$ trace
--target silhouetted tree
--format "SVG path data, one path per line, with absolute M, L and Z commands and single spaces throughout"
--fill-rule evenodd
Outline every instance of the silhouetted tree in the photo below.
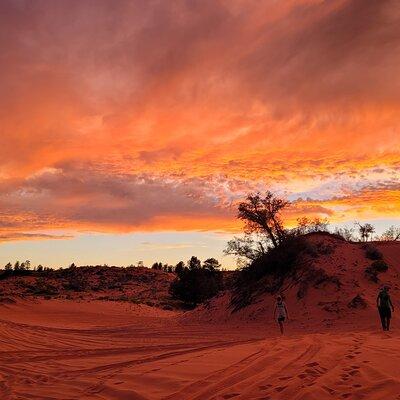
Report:
M 213 258 L 209 258 L 203 262 L 203 268 L 213 271 L 216 270 L 218 270 L 221 266 L 217 259 Z
M 340 228 L 336 228 L 334 233 L 344 238 L 345 240 L 350 242 L 355 240 L 354 233 L 354 228 L 344 227 Z
M 199 269 L 201 266 L 201 262 L 196 256 L 192 256 L 190 260 L 188 262 L 188 267 L 190 270 Z
M 156 262 L 152 265 L 152 269 L 160 270 L 164 267 L 163 266 L 161 262 Z
M 12 264 L 9 262 L 5 265 L 4 270 L 7 271 L 8 271 L 8 272 L 13 270 Z
M 248 195 L 245 201 L 239 203 L 238 210 L 238 218 L 245 222 L 245 232 L 250 234 L 255 233 L 265 235 L 270 241 L 274 247 L 278 247 L 285 237 L 285 230 L 279 213 L 288 205 L 288 202 L 276 196 L 268 190 L 263 197 L 260 193 Z
M 176 298 L 188 304 L 195 306 L 216 295 L 222 287 L 222 273 L 215 268 L 213 269 L 201 267 L 201 262 L 197 257 L 193 256 L 188 262 L 189 268 L 183 266 L 182 264 L 178 263 L 179 266 L 176 279 L 171 285 L 170 290 L 171 294 Z M 210 263 L 214 265 L 214 261 Z
M 297 219 L 297 223 L 298 223 L 297 227 L 295 229 L 295 233 L 298 234 L 305 234 L 315 232 L 329 232 L 328 225 L 329 227 L 329 221 L 327 218 L 323 218 L 317 217 L 311 219 L 306 217 L 302 217 Z
M 361 224 L 357 222 L 356 224 L 358 227 L 359 234 L 360 236 L 360 240 L 364 242 L 368 241 L 372 236 L 372 235 L 375 231 L 375 228 L 370 224 L 369 223 Z
M 385 230 L 379 239 L 381 240 L 388 241 L 396 241 L 400 240 L 400 227 L 396 227 L 393 225 L 387 229 Z
M 185 263 L 182 261 L 180 261 L 176 264 L 175 269 L 175 273 L 178 275 L 180 275 L 183 271 L 185 267 Z
M 253 261 L 265 254 L 267 249 L 268 249 L 267 245 L 260 240 L 255 239 L 252 234 L 246 234 L 242 237 L 236 237 L 232 240 L 228 241 L 227 246 L 224 250 L 224 255 L 234 255 L 238 257 L 238 263 L 245 265 L 249 261 Z

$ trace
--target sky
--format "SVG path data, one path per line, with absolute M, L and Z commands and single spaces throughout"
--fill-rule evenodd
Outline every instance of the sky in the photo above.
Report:
M 235 216 L 237 202 L 249 192 L 270 190 L 292 201 L 286 216 L 290 225 L 300 216 L 325 216 L 335 225 L 352 225 L 356 220 L 376 223 L 378 231 L 400 222 L 400 6 L 398 0 L 170 0 L 1 0 L 0 7 L 0 262 L 30 259 L 35 264 L 57 266 L 104 263 L 122 265 L 158 261 L 173 263 L 197 254 L 200 258 L 216 257 L 227 267 L 234 261 L 221 255 L 227 240 L 242 230 Z

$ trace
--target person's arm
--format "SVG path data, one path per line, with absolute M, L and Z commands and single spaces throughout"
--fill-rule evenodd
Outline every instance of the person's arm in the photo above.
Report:
M 286 304 L 284 305 L 287 319 L 289 320 L 289 314 L 287 309 Z
M 276 319 L 276 317 L 277 305 L 275 305 L 274 313 L 273 318 Z
M 393 313 L 394 311 L 394 307 L 390 297 L 389 296 L 389 301 L 392 311 Z

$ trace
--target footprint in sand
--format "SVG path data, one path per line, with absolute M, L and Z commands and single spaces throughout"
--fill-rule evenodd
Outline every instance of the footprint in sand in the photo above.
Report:
M 348 373 L 352 376 L 353 376 L 359 373 L 359 371 L 357 370 L 353 370 Z
M 319 363 L 317 362 L 312 362 L 305 365 L 308 367 L 314 367 L 319 366 Z
M 285 388 L 286 390 L 287 386 L 283 386 L 279 387 L 276 387 L 275 390 L 277 392 L 282 392 Z
M 291 377 L 289 376 L 285 377 L 279 377 L 278 379 L 282 381 L 291 379 Z
M 272 387 L 272 385 L 270 384 L 266 384 L 268 385 L 261 385 L 260 384 L 259 389 L 264 390 L 266 390 Z
M 234 397 L 239 396 L 239 393 L 232 393 L 228 394 L 221 396 L 225 399 L 230 399 Z
M 336 393 L 335 390 L 327 386 L 322 385 L 321 387 L 325 390 L 331 395 L 334 395 Z
M 307 374 L 312 376 L 315 377 L 319 375 L 319 372 L 313 369 L 306 369 L 305 371 Z
M 349 375 L 345 374 L 342 374 L 340 375 L 342 379 L 340 380 L 345 381 L 349 380 Z
M 363 386 L 360 384 L 355 384 L 351 386 L 355 387 L 353 388 L 359 388 Z
M 344 395 L 343 393 L 341 397 L 344 398 L 348 398 L 353 394 L 349 393 L 344 393 Z

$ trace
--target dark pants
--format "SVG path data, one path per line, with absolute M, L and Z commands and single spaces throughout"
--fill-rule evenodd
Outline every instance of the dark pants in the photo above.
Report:
M 378 307 L 380 317 L 382 325 L 382 327 L 384 331 L 388 331 L 390 327 L 391 311 L 392 310 L 388 307 Z

